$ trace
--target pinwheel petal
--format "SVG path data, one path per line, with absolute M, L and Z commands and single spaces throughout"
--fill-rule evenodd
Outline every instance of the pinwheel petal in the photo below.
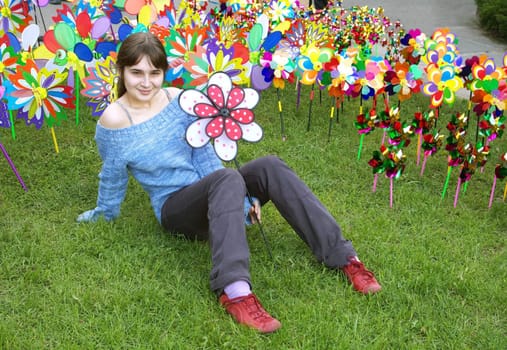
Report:
M 182 109 L 187 113 L 194 116 L 198 116 L 194 110 L 194 106 L 199 103 L 204 103 L 212 106 L 211 100 L 210 102 L 209 98 L 200 91 L 193 89 L 189 89 L 182 92 L 179 97 L 179 104 Z
M 233 160 L 236 156 L 237 152 L 237 143 L 229 139 L 226 134 L 224 134 L 214 140 L 214 147 L 215 151 L 219 158 L 225 161 L 229 161 Z
M 258 92 L 254 89 L 250 88 L 246 88 L 242 90 L 245 92 L 245 97 L 243 100 L 237 107 L 238 108 L 244 108 L 253 109 L 259 102 L 260 97 Z
M 227 102 L 226 104 L 227 108 L 232 109 L 236 108 L 239 105 L 243 102 L 245 97 L 245 93 L 242 88 L 238 87 L 234 87 L 229 94 L 227 98 Z
M 187 128 L 186 133 L 186 139 L 189 144 L 193 147 L 198 148 L 202 147 L 208 143 L 210 139 L 206 133 L 206 127 L 213 118 L 207 118 L 205 119 L 199 119 L 195 121 Z
M 196 103 L 194 107 L 194 111 L 197 116 L 201 118 L 213 117 L 218 115 L 220 113 L 218 109 L 214 106 L 208 103 Z
M 216 85 L 222 88 L 223 96 L 228 96 L 232 88 L 232 81 L 230 77 L 225 73 L 221 72 L 217 72 L 212 75 L 209 79 L 209 81 L 208 86 L 212 85 Z
M 241 127 L 242 131 L 242 136 L 243 140 L 250 142 L 257 142 L 261 140 L 263 136 L 263 130 L 257 123 L 253 122 L 252 123 L 244 125 L 240 124 L 239 126 Z
M 250 109 L 244 108 L 240 108 L 231 111 L 231 117 L 238 122 L 242 124 L 246 124 L 251 123 L 254 119 L 254 114 Z
M 225 97 L 222 90 L 220 86 L 216 85 L 209 85 L 207 89 L 207 94 L 208 96 L 215 105 L 219 108 L 223 108 L 225 105 Z
M 231 118 L 226 118 L 225 121 L 225 133 L 229 139 L 233 140 L 234 141 L 239 141 L 242 137 L 242 130 L 238 124 Z
M 216 117 L 211 120 L 206 126 L 205 130 L 207 135 L 211 138 L 216 138 L 222 135 L 224 130 L 224 118 L 222 117 Z

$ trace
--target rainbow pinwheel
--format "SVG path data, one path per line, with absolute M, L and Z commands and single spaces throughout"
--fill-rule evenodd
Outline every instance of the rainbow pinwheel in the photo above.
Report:
M 196 48 L 203 45 L 205 38 L 206 31 L 205 28 L 192 28 L 188 27 L 184 30 L 179 30 L 175 28 L 171 28 L 168 34 L 164 39 L 164 45 L 170 66 L 166 76 L 167 82 L 173 82 L 178 79 L 181 78 L 185 70 L 183 63 L 190 53 L 196 52 Z
M 29 14 L 28 4 L 23 0 L 0 0 L 0 30 L 4 33 L 12 33 L 17 34 L 21 33 L 26 26 L 31 22 L 32 18 Z
M 401 44 L 405 46 L 405 47 L 401 49 L 400 53 L 404 60 L 410 64 L 419 64 L 421 58 L 426 52 L 425 47 L 426 35 L 419 30 L 421 29 L 411 29 L 404 36 L 400 41 Z
M 61 120 L 66 119 L 66 113 L 65 108 L 74 108 L 73 99 L 72 88 L 66 84 L 67 73 L 56 70 L 49 71 L 45 68 L 39 69 L 33 60 L 28 60 L 25 65 L 19 65 L 16 70 L 16 73 L 9 75 L 5 82 L 7 103 L 10 109 L 17 110 L 17 117 L 25 120 L 27 125 L 34 125 L 38 130 L 43 124 L 45 120 L 50 127 L 59 124 Z
M 262 73 L 264 80 L 268 83 L 273 82 L 273 86 L 276 88 L 284 89 L 285 85 L 285 81 L 294 81 L 294 73 L 296 66 L 294 61 L 290 58 L 290 54 L 286 51 L 282 50 L 277 50 L 273 53 L 269 52 L 265 52 L 259 63 L 263 66 Z
M 234 86 L 230 76 L 223 72 L 216 72 L 209 78 L 205 92 L 193 89 L 184 90 L 180 95 L 179 102 L 182 109 L 187 113 L 198 118 L 187 128 L 186 135 L 187 142 L 193 147 L 197 148 L 202 147 L 212 140 L 215 151 L 219 158 L 225 161 L 234 160 L 237 154 L 237 142 L 242 139 L 249 142 L 257 142 L 262 138 L 263 134 L 261 127 L 254 121 L 255 117 L 252 110 L 259 101 L 259 93 L 253 89 Z
M 320 81 L 324 72 L 323 67 L 324 64 L 330 61 L 334 54 L 333 50 L 329 48 L 321 48 L 311 44 L 306 50 L 302 51 L 296 60 L 296 69 L 295 73 L 299 78 L 300 82 L 305 85 L 311 85 Z
M 463 82 L 456 73 L 453 65 L 438 66 L 431 64 L 426 69 L 428 82 L 424 84 L 423 92 L 427 95 L 431 97 L 431 102 L 430 100 L 431 107 L 436 108 L 441 106 L 444 101 L 447 104 L 453 104 L 455 100 L 455 94 L 459 89 L 463 88 Z
M 427 64 L 425 68 L 427 76 L 427 83 L 424 84 L 423 93 L 431 97 L 430 103 L 432 108 L 436 108 L 440 107 L 442 103 L 453 104 L 455 100 L 455 95 L 457 91 L 464 87 L 464 83 L 459 74 L 464 61 L 455 45 L 456 41 L 454 35 L 444 28 L 436 30 L 433 34 L 431 39 L 426 40 L 425 45 L 426 49 L 426 53 L 422 58 L 423 62 Z
M 393 95 L 397 94 L 400 102 L 410 99 L 413 94 L 420 92 L 420 88 L 423 84 L 422 77 L 422 71 L 417 64 L 410 64 L 406 62 L 396 62 L 393 69 L 385 72 L 385 81 L 386 83 L 385 90 L 389 95 Z
M 326 72 L 329 72 L 331 80 L 331 84 L 329 86 L 329 95 L 340 98 L 348 92 L 355 83 L 358 78 L 356 67 L 354 65 L 354 60 L 343 53 L 335 56 L 328 62 L 323 65 Z
M 88 70 L 89 75 L 83 79 L 84 88 L 82 89 L 81 94 L 90 99 L 86 104 L 92 107 L 92 116 L 99 117 L 108 105 L 116 99 L 116 97 L 114 93 L 116 89 L 114 88 L 117 78 L 117 74 L 114 59 L 109 55 L 104 61 L 96 61 L 95 67 L 89 67 Z
M 507 85 L 505 80 L 507 75 L 502 67 L 497 67 L 493 59 L 488 57 L 485 55 L 481 55 L 473 64 L 471 68 L 471 74 L 473 78 L 469 85 L 470 90 L 473 94 L 471 101 L 476 103 L 474 110 L 478 116 L 481 116 L 493 106 L 502 112 L 506 107 L 507 95 Z

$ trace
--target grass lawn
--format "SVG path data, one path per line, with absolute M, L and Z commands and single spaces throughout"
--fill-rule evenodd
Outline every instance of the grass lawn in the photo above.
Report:
M 236 324 L 218 304 L 208 285 L 210 261 L 208 245 L 170 236 L 158 226 L 147 196 L 133 180 L 130 184 L 120 218 L 113 223 L 76 224 L 76 215 L 95 206 L 100 161 L 93 138 L 96 121 L 89 117 L 89 111 L 82 107 L 77 127 L 73 115 L 55 130 L 60 152 L 56 154 L 48 127 L 37 131 L 17 120 L 15 141 L 8 130 L 0 130 L 1 139 L 29 189 L 25 193 L 4 158 L 0 156 L 0 349 L 426 349 L 507 349 L 507 251 L 507 205 L 501 198 L 506 181 L 499 180 L 492 208 L 487 209 L 494 168 L 500 154 L 507 151 L 505 138 L 492 142 L 489 162 L 473 176 L 465 191 L 461 191 L 456 208 L 453 203 L 458 171 L 453 171 L 445 198 L 441 198 L 447 171 L 446 152 L 443 148 L 428 160 L 423 177 L 416 162 L 416 138 L 406 150 L 408 164 L 402 177 L 394 182 L 392 209 L 389 205 L 389 180 L 379 175 L 376 192 L 372 192 L 373 174 L 367 163 L 382 141 L 381 129 L 365 137 L 360 160 L 356 159 L 360 140 L 354 125 L 359 105 L 357 100 L 346 101 L 328 141 L 330 98 L 317 92 L 312 105 L 311 126 L 308 132 L 309 88 L 304 87 L 298 111 L 294 86 L 289 86 L 281 93 L 287 141 L 281 141 L 276 90 L 265 91 L 255 114 L 266 135 L 259 144 L 239 144 L 239 163 L 267 154 L 278 154 L 304 179 L 333 214 L 367 266 L 375 272 L 384 289 L 378 295 L 364 297 L 353 291 L 342 275 L 319 264 L 270 203 L 263 208 L 263 226 L 275 258 L 270 260 L 257 226 L 248 227 L 254 290 L 267 309 L 284 324 L 279 332 L 266 336 Z M 425 110 L 429 100 L 420 96 L 401 104 L 402 118 L 411 121 L 416 110 Z M 447 137 L 445 126 L 454 111 L 466 112 L 467 100 L 442 108 L 438 126 Z M 473 142 L 476 121 L 472 118 L 468 136 Z

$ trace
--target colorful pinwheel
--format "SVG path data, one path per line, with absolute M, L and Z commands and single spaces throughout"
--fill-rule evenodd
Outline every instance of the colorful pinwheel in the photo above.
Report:
M 74 108 L 72 90 L 66 83 L 67 73 L 54 70 L 50 71 L 45 68 L 39 70 L 34 61 L 30 60 L 24 65 L 19 65 L 16 70 L 16 73 L 9 75 L 7 80 L 3 81 L 6 88 L 6 97 L 9 108 L 18 111 L 17 118 L 25 119 L 27 126 L 32 124 L 39 130 L 45 120 L 50 127 L 60 123 L 66 116 L 65 108 Z
M 92 107 L 92 116 L 99 117 L 108 105 L 116 99 L 115 93 L 115 89 L 117 74 L 114 59 L 109 55 L 104 61 L 96 61 L 95 67 L 89 67 L 88 69 L 89 75 L 83 79 L 84 88 L 82 89 L 81 94 L 90 99 L 86 104 Z

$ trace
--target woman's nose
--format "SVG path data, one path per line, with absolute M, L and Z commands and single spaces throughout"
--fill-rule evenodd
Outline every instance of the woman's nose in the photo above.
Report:
M 149 76 L 150 75 L 144 75 L 142 82 L 143 86 L 148 86 L 150 81 Z

